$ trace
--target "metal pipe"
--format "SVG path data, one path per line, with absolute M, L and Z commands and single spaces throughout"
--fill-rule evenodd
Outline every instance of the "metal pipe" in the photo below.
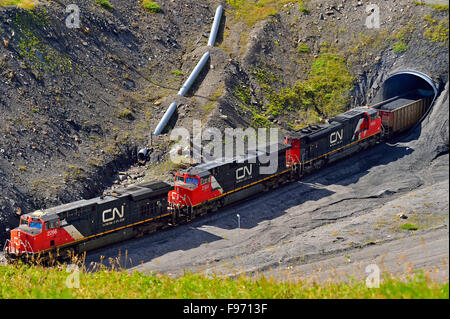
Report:
M 192 85 L 200 73 L 210 56 L 210 52 L 206 52 L 202 57 L 188 78 L 182 86 L 178 92 L 178 95 L 184 96 L 189 90 Z M 208 46 L 214 46 L 220 24 L 221 17 L 223 13 L 223 6 L 219 5 L 216 10 L 213 24 L 211 30 L 210 36 L 208 42 Z M 156 136 L 160 134 L 167 124 L 177 107 L 176 102 L 173 102 L 169 107 L 160 121 L 155 130 L 153 134 Z
M 163 116 L 155 130 L 154 133 L 155 136 L 159 135 L 163 130 L 167 124 L 170 119 L 177 108 L 177 104 L 176 102 L 172 102 L 169 107 Z
M 200 73 L 210 56 L 210 52 L 206 52 L 202 57 L 188 78 L 178 92 L 178 95 L 184 96 L 188 91 Z
M 216 10 L 216 11 L 213 24 L 211 29 L 210 36 L 208 42 L 208 46 L 214 46 L 216 39 L 216 38 L 220 24 L 221 18 L 223 11 L 223 6 L 221 5 L 219 5 Z
M 206 52 L 202 57 L 188 78 L 178 92 L 178 95 L 184 96 L 188 91 L 200 73 L 210 56 L 209 52 Z M 177 107 L 176 102 L 173 102 L 169 107 L 160 121 L 154 132 L 155 137 L 160 134 L 167 124 Z

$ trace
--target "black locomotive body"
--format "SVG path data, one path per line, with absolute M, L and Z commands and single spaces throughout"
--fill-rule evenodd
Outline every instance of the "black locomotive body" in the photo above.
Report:
M 82 200 L 22 215 L 19 227 L 11 231 L 11 241 L 7 242 L 6 249 L 8 255 L 31 254 L 56 251 L 60 253 L 64 250 L 69 250 L 77 253 L 94 249 L 113 243 L 122 241 L 144 233 L 153 231 L 160 227 L 167 227 L 169 218 L 167 196 L 171 186 L 163 182 L 150 182 L 115 191 L 103 196 L 87 200 Z

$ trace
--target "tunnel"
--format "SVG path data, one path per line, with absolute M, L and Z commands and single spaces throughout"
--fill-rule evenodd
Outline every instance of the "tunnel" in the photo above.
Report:
M 435 84 L 428 75 L 414 70 L 403 70 L 389 75 L 382 85 L 380 90 L 377 95 L 380 101 L 370 106 L 377 109 L 382 120 L 383 136 L 387 139 L 397 136 L 414 129 L 429 113 L 439 93 Z
M 423 73 L 417 71 L 411 70 L 404 70 L 391 74 L 382 85 L 382 99 L 386 100 L 394 97 L 403 95 L 409 92 L 416 92 L 425 97 L 433 96 L 433 102 L 438 94 L 438 90 L 436 86 L 429 76 Z

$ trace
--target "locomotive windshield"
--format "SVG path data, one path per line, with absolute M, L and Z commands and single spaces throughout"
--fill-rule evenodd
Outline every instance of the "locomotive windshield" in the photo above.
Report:
M 199 180 L 197 178 L 189 177 L 187 178 L 186 179 L 186 183 L 191 184 L 199 185 L 197 184 L 199 184 Z
M 19 227 L 24 231 L 28 233 L 37 234 L 41 232 L 42 231 L 43 223 L 40 219 L 34 218 L 30 219 L 26 217 L 22 217 L 20 221 Z
M 26 218 L 22 218 L 20 221 L 20 226 L 28 226 L 28 220 Z
M 33 221 L 31 221 L 29 225 L 30 228 L 36 228 L 40 230 L 42 230 L 42 223 L 38 221 L 37 222 Z

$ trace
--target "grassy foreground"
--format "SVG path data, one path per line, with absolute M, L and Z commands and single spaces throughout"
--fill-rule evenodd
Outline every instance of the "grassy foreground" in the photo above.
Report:
M 215 277 L 210 278 L 197 274 L 188 273 L 176 279 L 164 275 L 150 276 L 138 272 L 130 273 L 122 271 L 110 271 L 104 270 L 94 273 L 87 273 L 80 271 L 78 275 L 66 271 L 65 267 L 55 268 L 45 268 L 36 266 L 20 265 L 0 266 L 0 299 L 11 298 L 135 298 L 164 298 L 168 299 L 177 298 L 210 298 L 236 299 L 245 298 L 253 299 L 264 298 L 270 299 L 275 298 L 291 299 L 304 298 L 400 298 L 449 298 L 449 283 L 435 283 L 423 275 L 419 273 L 404 281 L 396 279 L 384 278 L 380 284 L 379 288 L 367 288 L 364 281 L 349 283 L 309 284 L 300 282 L 296 283 L 285 283 L 263 277 L 257 280 L 242 276 L 236 279 Z M 79 278 L 73 277 L 74 274 Z

